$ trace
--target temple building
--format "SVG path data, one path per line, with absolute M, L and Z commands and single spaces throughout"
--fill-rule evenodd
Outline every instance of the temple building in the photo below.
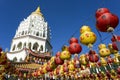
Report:
M 50 31 L 50 27 L 49 27 L 47 22 L 45 22 L 43 15 L 40 10 L 40 7 L 38 7 L 35 11 L 30 14 L 27 18 L 20 22 L 20 23 L 17 30 L 16 31 L 14 38 L 12 40 L 11 44 L 10 51 L 6 53 L 8 60 L 10 60 L 13 64 L 15 68 L 15 70 L 23 71 L 28 72 L 24 74 L 27 74 L 29 72 L 31 72 L 39 68 L 40 66 L 41 65 L 48 61 L 51 58 L 52 54 L 52 46 L 50 42 L 51 35 Z
M 19 62 L 25 59 L 28 54 L 27 53 L 24 49 L 26 48 L 32 50 L 32 51 L 38 53 L 35 55 L 43 55 L 45 53 L 50 52 L 52 56 L 52 47 L 50 43 L 50 29 L 47 22 L 45 22 L 44 18 L 40 10 L 40 7 L 38 7 L 35 11 L 30 14 L 27 18 L 20 22 L 20 26 L 19 24 L 17 31 L 16 29 L 16 33 L 13 39 L 12 40 L 10 51 L 10 52 L 7 53 L 7 56 L 9 60 L 12 60 L 16 58 L 17 60 L 17 62 Z

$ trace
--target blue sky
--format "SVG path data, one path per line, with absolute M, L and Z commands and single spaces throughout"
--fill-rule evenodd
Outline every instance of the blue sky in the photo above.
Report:
M 68 42 L 69 39 L 73 34 L 75 31 L 74 37 L 79 38 L 80 35 L 79 30 L 82 25 L 87 25 L 91 27 L 92 31 L 96 33 L 97 37 L 97 40 L 93 49 L 97 50 L 97 45 L 100 44 L 100 40 L 101 38 L 98 34 L 96 30 L 95 23 L 95 13 L 98 8 L 104 7 L 108 8 L 111 12 L 115 14 L 120 18 L 120 0 L 0 0 L 0 45 L 3 49 L 7 48 L 10 49 L 11 42 L 13 37 L 14 37 L 16 30 L 18 27 L 18 26 L 23 19 L 28 17 L 39 5 L 41 9 L 42 14 L 43 12 L 44 17 L 51 29 L 52 35 L 51 43 L 53 47 L 53 52 L 56 53 L 57 51 L 61 51 L 61 47 L 65 44 L 65 45 L 69 45 Z M 110 40 L 111 38 L 111 34 L 107 33 L 100 32 L 100 33 L 102 36 L 103 43 L 105 43 L 107 44 L 111 42 Z M 89 50 L 86 46 L 81 44 L 83 48 L 82 52 L 80 54 L 85 53 Z M 120 31 L 118 31 L 120 26 L 120 25 L 118 25 L 114 33 L 118 35 L 120 34 Z M 106 38 L 108 39 L 105 39 Z M 106 40 L 103 40 L 104 39 Z

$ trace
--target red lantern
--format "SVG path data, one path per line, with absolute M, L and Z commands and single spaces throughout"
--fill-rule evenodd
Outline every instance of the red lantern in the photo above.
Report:
M 112 59 L 110 55 L 109 57 L 108 55 L 107 60 L 108 65 L 109 63 L 113 63 L 114 61 L 113 57 Z
M 96 25 L 97 29 L 102 32 L 107 32 L 108 28 L 110 27 L 114 29 L 115 27 L 116 29 L 117 24 L 118 26 L 119 21 L 118 17 L 116 15 L 109 13 L 105 13 L 102 15 L 98 18 L 97 17 Z
M 61 60 L 59 56 L 58 56 L 56 57 L 55 58 L 55 64 L 58 65 L 62 65 L 64 62 L 64 60 Z
M 112 42 L 119 41 L 120 41 L 120 36 L 114 35 L 111 40 Z
M 2 49 L 0 46 L 0 51 L 1 53 Z
M 78 39 L 74 37 L 72 37 L 69 42 L 70 44 L 74 43 L 78 43 Z
M 68 70 L 68 66 L 64 66 L 63 69 L 64 72 L 68 72 L 69 68 Z
M 35 77 L 38 77 L 38 73 L 36 71 L 34 74 Z
M 52 68 L 50 66 L 50 62 L 48 62 L 46 68 L 47 71 L 50 72 L 52 71 Z
M 56 74 L 58 75 L 60 73 L 60 69 L 59 65 L 56 69 Z
M 106 13 L 110 13 L 110 11 L 106 8 L 99 8 L 96 12 L 95 17 L 96 15 L 96 18 L 100 17 L 102 14 Z
M 66 60 L 65 63 L 63 65 L 63 70 L 64 72 L 68 72 L 69 68 L 68 70 L 68 62 Z
M 59 51 L 56 53 L 56 57 L 60 56 L 61 53 Z
M 44 74 L 43 69 L 41 69 L 40 72 L 42 74 Z
M 53 71 L 52 70 L 49 65 L 48 67 L 47 65 L 46 70 L 49 72 Z
M 117 46 L 116 41 L 120 41 L 120 36 L 114 35 L 113 36 L 111 39 L 112 43 L 112 47 L 113 49 L 118 51 L 118 47 Z
M 118 51 L 118 49 L 116 43 L 117 42 L 112 42 L 112 45 L 113 49 Z
M 119 75 L 118 73 L 117 78 L 120 79 L 120 74 Z
M 91 79 L 95 79 L 95 74 L 91 74 L 89 75 Z
M 120 74 L 120 67 L 118 67 L 116 71 L 117 71 L 117 74 Z
M 98 80 L 102 80 L 102 75 L 100 71 L 98 74 L 97 72 L 97 77 L 100 79 Z
M 80 64 L 79 59 L 77 54 L 75 54 L 74 59 L 74 66 L 75 68 L 79 68 L 80 66 Z
M 81 44 L 75 43 L 71 43 L 73 44 L 70 44 L 69 48 L 69 52 L 72 54 L 77 54 L 75 53 L 79 54 L 81 52 L 82 48 L 80 45 Z
M 97 66 L 100 67 L 101 66 L 101 62 L 99 62 L 101 61 L 97 62 Z
M 74 57 L 74 62 L 78 61 L 79 60 L 78 55 L 79 54 L 75 54 Z
M 23 76 L 21 72 L 20 72 L 18 76 L 21 77 Z
M 0 63 L 3 65 L 4 65 L 8 62 L 5 60 Z
M 91 50 L 90 51 L 88 55 L 89 57 L 89 61 L 92 62 L 96 62 L 100 59 L 99 58 L 95 51 Z
M 29 72 L 27 75 L 28 80 L 31 76 L 31 74 Z
M 107 69 L 106 74 L 107 78 L 108 76 L 108 80 L 111 78 L 110 70 L 109 72 Z

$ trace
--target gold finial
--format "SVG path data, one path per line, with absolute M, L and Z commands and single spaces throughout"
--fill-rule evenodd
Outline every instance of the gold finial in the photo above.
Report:
M 40 7 L 38 7 L 35 12 L 40 12 Z
M 41 16 L 42 16 L 42 14 L 40 10 L 40 9 L 39 5 L 36 10 L 33 12 L 31 13 L 33 14 L 37 14 Z

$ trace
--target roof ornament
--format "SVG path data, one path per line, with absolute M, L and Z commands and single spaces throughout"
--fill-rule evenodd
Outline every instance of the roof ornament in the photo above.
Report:
M 37 14 L 41 16 L 43 16 L 43 13 L 42 15 L 39 5 L 36 10 L 33 12 L 31 13 L 33 14 Z

